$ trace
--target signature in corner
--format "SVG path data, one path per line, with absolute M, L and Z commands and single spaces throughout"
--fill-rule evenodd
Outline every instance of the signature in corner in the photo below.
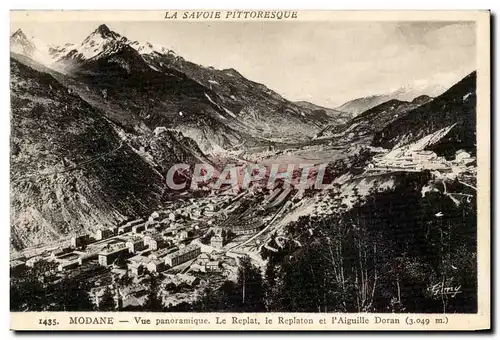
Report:
M 438 283 L 429 287 L 430 294 L 434 296 L 441 295 L 448 295 L 452 297 L 454 297 L 458 294 L 463 292 L 459 289 L 461 289 L 461 285 L 456 286 L 446 287 L 442 283 Z

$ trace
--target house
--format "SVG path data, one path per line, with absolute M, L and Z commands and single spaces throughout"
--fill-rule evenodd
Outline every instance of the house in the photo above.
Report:
M 172 249 L 168 249 L 164 248 L 159 250 L 158 250 L 151 252 L 151 253 L 148 257 L 148 258 L 153 259 L 162 259 L 163 261 L 163 257 L 169 253 L 177 250 L 177 248 Z
M 117 259 L 126 257 L 129 253 L 129 250 L 125 243 L 121 242 L 113 245 L 109 245 L 105 248 L 101 250 L 101 251 L 98 255 L 98 260 L 100 265 L 105 266 L 111 265 Z
M 167 247 L 168 244 L 164 238 L 160 235 L 153 235 L 148 238 L 146 242 L 146 238 L 145 237 L 146 244 L 151 250 L 155 250 Z
M 76 248 L 82 247 L 83 246 L 89 243 L 90 239 L 90 235 L 86 234 L 82 234 L 84 235 L 77 236 L 73 236 L 71 239 L 71 247 Z
M 144 267 L 143 263 L 137 262 L 131 262 L 133 263 L 128 263 L 127 266 L 128 272 L 133 276 L 140 276 L 144 274 Z
M 210 257 L 209 255 L 205 253 L 201 253 L 198 257 L 197 259 L 197 263 L 204 266 L 206 263 L 210 262 Z
M 165 257 L 165 264 L 171 267 L 173 267 L 195 258 L 201 253 L 201 249 L 199 245 L 191 244 L 173 253 L 169 254 Z
M 118 228 L 118 234 L 128 233 L 128 232 L 132 231 L 132 227 L 136 225 L 140 224 L 145 221 L 141 218 L 131 221 L 130 221 L 123 225 Z
M 455 154 L 455 162 L 465 164 L 471 163 L 472 162 L 476 160 L 474 158 L 469 153 L 464 150 L 460 149 L 462 150 L 458 150 Z
M 222 248 L 224 245 L 224 241 L 223 237 L 218 235 L 214 235 L 210 240 L 210 245 L 213 247 L 218 248 Z
M 165 270 L 165 263 L 164 259 L 160 258 L 161 259 L 154 259 L 150 261 L 147 265 L 147 268 L 149 272 L 160 272 Z
M 187 230 L 181 230 L 178 235 L 178 239 L 181 240 L 186 240 L 189 236 L 189 234 Z
M 232 229 L 235 235 L 239 236 L 242 235 L 250 235 L 259 232 L 260 228 L 262 224 L 254 223 L 255 224 L 245 225 L 246 224 L 240 225 L 235 225 Z
M 212 203 L 207 203 L 209 204 L 205 205 L 205 208 L 207 212 L 213 212 L 217 210 L 216 206 Z
M 457 162 L 461 162 L 464 159 L 470 158 L 471 157 L 470 153 L 469 153 L 462 149 L 456 151 L 455 155 L 455 159 Z
M 429 161 L 437 158 L 437 156 L 435 152 L 426 150 L 420 150 L 416 151 L 413 151 L 412 154 L 412 159 L 415 161 Z
M 132 237 L 126 242 L 126 246 L 128 247 L 130 253 L 135 253 L 139 251 L 143 250 L 146 248 L 144 244 L 144 240 L 140 237 Z
M 218 261 L 211 261 L 207 263 L 206 263 L 205 267 L 207 272 L 219 272 L 222 270 L 221 263 Z
M 210 259 L 215 260 L 220 260 L 223 256 L 222 254 L 215 250 L 213 250 L 210 254 Z
M 132 232 L 135 233 L 139 233 L 145 230 L 145 224 L 140 224 L 132 226 Z
M 127 224 L 126 225 L 120 226 L 118 229 L 118 234 L 122 234 L 130 232 L 132 230 L 132 226 Z
M 143 274 L 145 269 L 147 265 L 151 260 L 147 257 L 141 255 L 137 255 L 128 259 L 127 268 L 130 274 L 134 276 L 139 276 Z
M 96 231 L 96 240 L 103 240 L 111 237 L 114 236 L 114 232 L 113 229 L 109 228 L 110 229 L 101 229 Z
M 148 220 L 151 221 L 158 219 L 160 216 L 158 212 L 154 211 L 150 216 Z

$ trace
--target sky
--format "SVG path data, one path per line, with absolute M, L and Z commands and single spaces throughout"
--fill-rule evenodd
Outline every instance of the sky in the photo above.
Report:
M 418 88 L 432 96 L 439 94 L 476 68 L 476 41 L 475 24 L 471 22 L 323 22 L 284 21 L 278 22 L 225 22 L 221 21 L 205 22 L 162 21 L 158 22 L 105 22 L 108 27 L 131 40 L 146 41 L 174 50 L 177 54 L 192 62 L 221 69 L 234 68 L 249 79 L 262 83 L 291 101 L 304 100 L 327 107 L 336 107 L 351 99 L 394 91 L 404 85 Z M 11 22 L 11 33 L 20 28 L 28 35 L 50 44 L 79 43 L 103 22 L 42 22 Z

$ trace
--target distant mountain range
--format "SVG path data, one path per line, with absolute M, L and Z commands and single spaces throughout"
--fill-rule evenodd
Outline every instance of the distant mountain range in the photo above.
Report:
M 196 141 L 205 152 L 229 149 L 237 145 L 247 147 L 278 142 L 299 142 L 308 140 L 326 124 L 333 124 L 337 118 L 318 114 L 317 110 L 298 105 L 285 99 L 265 86 L 251 81 L 232 69 L 218 70 L 188 62 L 171 50 L 148 43 L 133 41 L 111 30 L 105 25 L 101 25 L 80 43 L 33 48 L 34 43 L 18 30 L 11 39 L 11 50 L 33 59 L 58 72 L 57 78 L 78 93 L 92 105 L 100 108 L 116 123 L 133 130 L 155 129 L 162 126 L 175 129 Z
M 432 100 L 430 96 L 421 96 L 416 98 L 411 102 L 394 99 L 389 100 L 367 110 L 356 116 L 344 124 L 340 125 L 330 125 L 324 128 L 316 137 L 334 137 L 341 138 L 347 140 L 351 140 L 368 136 L 372 137 L 390 123 L 399 118 L 407 114 L 412 110 Z
M 306 108 L 311 110 L 315 113 L 318 118 L 324 117 L 326 122 L 328 118 L 333 119 L 335 124 L 342 124 L 348 121 L 354 117 L 351 113 L 345 112 L 338 110 L 321 106 L 305 101 L 296 101 L 295 104 L 301 107 Z
M 397 89 L 389 92 L 385 94 L 373 95 L 357 98 L 349 101 L 336 108 L 336 110 L 352 114 L 354 116 L 359 114 L 385 102 L 392 100 L 411 102 L 415 99 L 422 96 L 438 96 L 447 90 L 454 82 L 450 81 L 449 77 L 444 77 L 447 79 L 443 79 L 439 78 L 429 81 L 416 81 L 403 85 Z

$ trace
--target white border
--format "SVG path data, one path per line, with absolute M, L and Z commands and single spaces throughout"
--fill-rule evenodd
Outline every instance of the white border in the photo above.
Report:
M 140 9 L 176 8 L 192 9 L 209 7 L 214 9 L 231 8 L 263 8 L 326 9 L 492 9 L 494 13 L 498 13 L 498 1 L 485 1 L 481 0 L 469 1 L 439 1 L 435 0 L 405 1 L 385 1 L 377 5 L 369 1 L 351 0 L 347 2 L 327 2 L 315 0 L 301 1 L 286 1 L 286 7 L 273 0 L 258 0 L 239 2 L 237 7 L 233 1 L 226 1 L 214 0 L 207 2 L 190 0 L 173 2 L 143 0 L 139 3 L 131 1 L 121 1 L 114 4 L 95 0 L 77 1 L 70 2 L 57 0 L 39 1 L 15 1 L 9 0 L 1 3 L 7 8 L 3 12 L 2 22 L 5 27 L 5 33 L 1 35 L 3 52 L 1 55 L 4 59 L 0 68 L 4 80 L 1 84 L 4 90 L 0 92 L 3 97 L 4 110 L 0 117 L 0 135 L 2 139 L 0 146 L 0 151 L 3 161 L 0 166 L 0 185 L 1 213 L 5 246 L 5 259 L 2 263 L 4 273 L 7 273 L 9 253 L 9 183 L 8 179 L 9 171 L 8 165 L 9 149 L 8 139 L 9 133 L 8 105 L 9 99 L 9 86 L 7 81 L 9 74 L 8 49 L 9 16 L 8 9 L 127 9 Z M 3 330 L 7 331 L 9 327 L 9 298 L 7 293 L 9 284 L 8 280 L 1 280 L 3 315 Z M 106 334 L 89 334 L 95 339 L 105 338 Z M 498 45 L 494 43 L 495 57 L 494 63 L 498 60 Z M 497 25 L 494 25 L 492 38 L 496 41 L 497 33 Z M 494 150 L 498 150 L 498 138 L 494 137 Z M 498 203 L 491 207 L 493 212 L 500 207 L 500 203 Z M 325 334 L 322 336 L 346 336 L 339 334 Z M 496 99 L 494 95 L 493 100 L 493 108 L 496 108 Z M 7 337 L 9 338 L 14 336 L 13 332 L 8 332 Z M 35 334 L 41 336 L 53 336 L 47 332 L 46 334 Z M 499 232 L 495 233 L 496 238 L 492 242 L 497 241 Z M 258 336 L 271 337 L 275 336 L 270 334 Z M 497 73 L 491 75 L 497 81 Z M 493 128 L 498 127 L 498 118 Z M 178 335 L 168 334 L 169 338 Z M 496 186 L 493 194 L 497 194 Z M 136 334 L 134 336 L 140 337 L 142 335 Z M 206 336 L 220 336 L 214 334 Z M 194 337 L 200 335 L 186 335 Z M 491 70 L 496 72 L 496 67 Z M 496 224 L 492 224 L 493 229 Z M 496 256 L 492 263 L 496 260 Z M 227 334 L 231 336 L 235 334 Z

